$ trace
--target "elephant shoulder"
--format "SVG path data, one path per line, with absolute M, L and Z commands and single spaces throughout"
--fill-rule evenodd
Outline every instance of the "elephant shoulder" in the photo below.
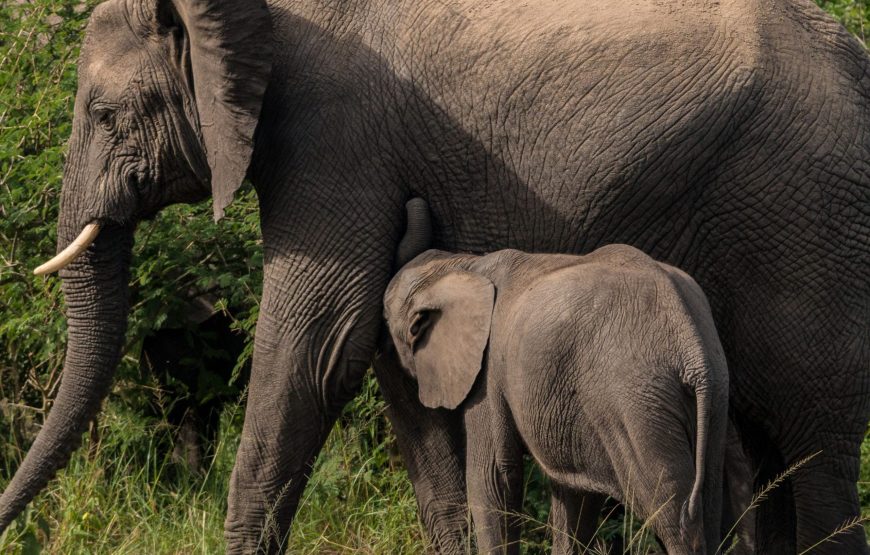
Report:
M 658 271 L 658 263 L 646 253 L 635 247 L 625 244 L 611 244 L 599 248 L 581 258 L 580 265 L 601 266 L 612 272 L 647 271 L 654 272 Z
M 528 284 L 523 293 L 521 302 L 549 309 L 560 314 L 583 313 L 583 318 L 596 321 L 618 306 L 626 296 L 626 289 L 630 290 L 631 295 L 641 295 L 656 278 L 650 274 L 659 272 L 655 262 L 647 255 L 635 248 L 625 245 L 611 245 L 599 249 L 586 256 L 574 257 L 573 263 L 549 266 L 542 261 L 537 277 Z

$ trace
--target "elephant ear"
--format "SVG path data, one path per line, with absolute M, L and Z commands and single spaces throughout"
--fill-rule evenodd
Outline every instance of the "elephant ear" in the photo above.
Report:
M 181 26 L 183 47 L 175 49 L 183 59 L 180 63 L 195 101 L 201 138 L 210 170 L 215 220 L 220 220 L 246 175 L 253 151 L 253 139 L 271 69 L 271 19 L 265 0 L 158 0 L 157 13 L 161 25 L 170 28 Z
M 453 271 L 419 292 L 420 317 L 424 323 L 413 346 L 413 359 L 419 390 L 419 399 L 425 407 L 454 409 L 460 405 L 469 394 L 482 367 L 484 356 L 489 338 L 495 293 L 493 284 L 483 276 L 466 271 Z

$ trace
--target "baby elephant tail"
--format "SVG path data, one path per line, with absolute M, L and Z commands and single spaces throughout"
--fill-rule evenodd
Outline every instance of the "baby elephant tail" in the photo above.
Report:
M 696 404 L 696 426 L 695 477 L 690 496 L 683 504 L 680 519 L 680 524 L 682 540 L 695 552 L 703 552 L 705 533 L 704 528 L 703 501 L 702 497 L 709 458 L 712 454 L 710 448 L 713 404 L 711 397 L 715 394 L 709 384 L 695 386 Z M 714 550 L 717 546 L 706 546 Z

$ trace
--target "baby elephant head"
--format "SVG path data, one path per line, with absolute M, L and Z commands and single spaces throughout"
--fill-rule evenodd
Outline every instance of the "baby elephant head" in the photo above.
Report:
M 456 257 L 439 251 L 427 251 L 412 261 L 393 278 L 385 294 L 385 317 L 402 365 L 418 382 L 419 398 L 426 407 L 453 409 L 460 405 L 468 395 L 481 369 L 489 337 L 495 296 L 495 290 L 491 281 L 482 275 L 455 267 Z

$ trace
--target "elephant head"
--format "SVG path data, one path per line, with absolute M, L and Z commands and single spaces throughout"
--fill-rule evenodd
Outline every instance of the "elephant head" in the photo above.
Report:
M 61 270 L 68 320 L 68 343 L 62 382 L 50 416 L 0 500 L 0 530 L 4 529 L 56 471 L 64 466 L 108 390 L 119 359 L 126 326 L 129 261 L 136 221 L 150 217 L 167 204 L 202 200 L 212 193 L 215 219 L 219 219 L 246 175 L 252 154 L 254 133 L 271 68 L 270 44 L 271 20 L 264 0 L 111 0 L 98 6 L 90 18 L 79 62 L 79 77 L 69 149 L 65 166 L 58 229 L 59 255 L 35 271 L 40 274 Z
M 446 261 L 442 259 L 446 253 L 427 251 L 398 273 L 388 287 L 385 297 L 385 318 L 402 366 L 417 380 L 420 400 L 425 407 L 454 409 L 460 405 L 469 394 L 482 367 L 489 338 L 495 298 L 495 288 L 492 282 L 480 274 L 462 269 L 452 264 L 449 255 Z M 452 259 L 456 261 L 461 260 L 461 255 Z

